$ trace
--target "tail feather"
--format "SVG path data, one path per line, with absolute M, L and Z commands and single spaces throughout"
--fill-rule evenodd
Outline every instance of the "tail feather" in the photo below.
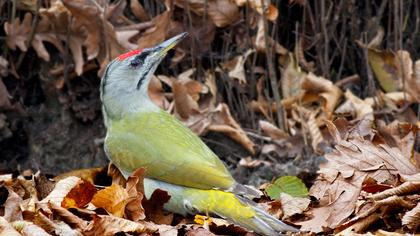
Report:
M 255 216 L 249 218 L 247 217 L 240 217 L 230 218 L 226 212 L 216 212 L 216 214 L 225 218 L 235 223 L 255 232 L 262 235 L 269 236 L 273 236 L 282 235 L 281 233 L 287 232 L 291 232 L 295 233 L 300 231 L 298 229 L 288 225 L 272 216 L 256 206 L 251 207 L 256 212 Z
M 244 185 L 237 183 L 235 183 L 231 191 L 235 194 L 238 195 L 246 197 L 250 199 L 254 198 L 258 198 L 262 196 L 262 192 L 255 188 L 255 187 Z

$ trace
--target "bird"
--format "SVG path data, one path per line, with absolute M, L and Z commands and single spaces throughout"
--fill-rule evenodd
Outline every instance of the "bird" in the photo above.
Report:
M 153 47 L 133 50 L 118 56 L 109 63 L 106 68 L 100 84 L 100 94 L 104 123 L 107 130 L 104 145 L 104 149 L 107 156 L 126 178 L 134 171 L 143 166 L 146 170 L 146 177 L 144 181 L 145 196 L 149 198 L 154 190 L 159 189 L 166 191 L 172 198 L 163 206 L 166 210 L 184 215 L 206 212 L 220 216 L 262 235 L 276 235 L 286 231 L 297 232 L 297 229 L 277 219 L 258 207 L 251 199 L 256 196 L 260 196 L 260 192 L 253 188 L 238 183 L 232 176 L 222 161 L 201 139 L 175 117 L 153 103 L 148 94 L 148 86 L 157 68 L 168 52 L 187 36 L 187 33 L 181 33 Z

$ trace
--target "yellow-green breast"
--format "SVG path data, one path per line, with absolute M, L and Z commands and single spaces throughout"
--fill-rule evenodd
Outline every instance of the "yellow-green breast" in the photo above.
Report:
M 162 110 L 157 112 L 141 112 L 132 114 L 119 120 L 113 120 L 108 126 L 107 136 L 105 142 L 105 149 L 109 157 L 120 169 L 123 173 L 128 174 L 140 167 L 145 167 L 147 177 L 156 179 L 179 185 L 204 189 L 210 189 L 214 188 L 225 189 L 229 189 L 235 182 L 230 174 L 222 162 L 201 140 L 201 139 L 174 117 Z

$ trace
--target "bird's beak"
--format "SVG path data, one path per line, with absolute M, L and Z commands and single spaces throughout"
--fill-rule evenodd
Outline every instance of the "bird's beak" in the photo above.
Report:
M 165 41 L 156 47 L 160 49 L 159 56 L 165 56 L 168 51 L 178 44 L 181 40 L 185 38 L 188 34 L 189 33 L 186 32 L 179 34 Z

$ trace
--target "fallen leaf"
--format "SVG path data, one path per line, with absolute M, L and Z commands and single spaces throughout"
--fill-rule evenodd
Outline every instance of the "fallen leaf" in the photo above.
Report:
M 239 6 L 243 6 L 246 4 L 248 4 L 250 8 L 254 9 L 256 11 L 261 15 L 265 12 L 267 19 L 271 21 L 275 21 L 277 19 L 278 15 L 278 9 L 268 0 L 262 0 L 264 1 L 258 0 L 235 0 L 235 3 Z
M 6 77 L 9 73 L 9 62 L 2 56 L 0 56 L 0 77 Z M 1 101 L 0 103 L 1 105 Z
M 342 91 L 330 81 L 322 77 L 317 76 L 312 73 L 310 73 L 302 80 L 301 87 L 304 91 L 305 90 L 302 98 L 302 102 L 310 101 L 312 99 L 306 99 L 307 96 L 308 98 L 314 95 L 316 99 L 320 99 L 322 104 L 322 108 L 325 113 L 327 118 L 331 118 L 335 108 L 338 104 L 342 95 Z
M 387 92 L 391 92 L 399 90 L 402 88 L 402 76 L 409 76 L 405 78 L 412 78 L 408 74 L 403 75 L 402 72 L 410 74 L 412 73 L 412 63 L 408 52 L 402 51 L 397 52 L 399 53 L 393 53 L 389 51 L 381 51 L 383 50 L 368 48 L 368 60 L 371 67 L 374 73 L 382 88 Z
M 420 203 L 418 203 L 414 208 L 407 212 L 406 212 L 402 218 L 402 225 L 405 225 L 414 232 L 417 230 L 420 224 Z
M 17 231 L 14 229 L 12 225 L 10 225 L 8 221 L 2 217 L 0 217 L 0 235 L 15 236 L 21 236 L 21 234 Z
M 275 140 L 279 140 L 287 138 L 289 135 L 284 131 L 280 129 L 271 123 L 263 120 L 260 120 L 259 123 L 260 128 L 263 133 L 264 134 Z
M 175 3 L 178 7 L 182 8 L 186 8 L 190 10 L 199 16 L 202 16 L 207 13 L 209 17 L 212 21 L 217 27 L 225 27 L 232 24 L 238 20 L 239 20 L 239 8 L 232 2 L 228 0 L 220 0 L 216 1 L 212 0 L 211 1 L 197 0 L 176 0 Z
M 97 192 L 93 197 L 91 203 L 98 207 L 105 209 L 109 213 L 117 217 L 123 217 L 127 203 L 132 200 L 126 190 L 121 186 L 116 184 L 112 184 L 112 185 L 105 188 Z
M 246 75 L 244 66 L 247 59 L 253 52 L 255 51 L 250 49 L 246 51 L 244 55 L 242 55 L 238 56 L 227 62 L 222 64 L 223 68 L 228 71 L 228 74 L 229 78 L 235 79 L 239 81 L 240 84 L 247 84 Z
M 21 211 L 20 205 L 22 204 L 23 200 L 20 196 L 10 189 L 8 189 L 9 192 L 8 197 L 4 204 L 4 214 L 2 218 L 10 222 L 16 221 L 23 220 L 22 209 Z
M 131 11 L 139 20 L 144 21 L 148 21 L 150 18 L 149 14 L 146 11 L 142 5 L 138 0 L 134 0 L 130 1 L 130 7 Z
M 166 11 L 152 19 L 153 24 L 154 22 L 154 27 L 153 27 L 149 29 L 138 39 L 137 43 L 139 48 L 145 48 L 152 47 L 164 41 L 169 36 L 168 33 L 169 28 L 171 20 L 171 13 L 170 11 Z
M 286 219 L 292 216 L 297 214 L 301 214 L 308 208 L 311 201 L 307 198 L 299 197 L 293 197 L 286 193 L 280 193 L 280 200 L 284 214 L 283 219 Z
M 128 178 L 126 184 L 126 190 L 128 194 L 130 200 L 128 200 L 125 209 L 125 218 L 135 221 L 142 220 L 146 218 L 145 214 L 144 209 L 142 205 L 142 200 L 144 197 L 144 190 L 143 181 L 145 174 L 145 168 L 140 168 L 133 172 Z
M 255 145 L 249 138 L 240 126 L 234 119 L 230 113 L 228 106 L 222 103 L 215 108 L 214 113 L 212 117 L 212 121 L 208 128 L 208 130 L 216 132 L 220 132 L 228 136 L 246 148 L 251 154 L 255 154 Z
M 143 207 L 144 207 L 147 219 L 152 221 L 158 224 L 162 224 L 169 225 L 172 223 L 174 217 L 172 213 L 168 214 L 165 214 L 163 208 L 164 204 L 168 202 L 171 196 L 166 192 L 162 190 L 158 189 L 156 189 L 152 194 L 149 199 L 144 199 L 143 202 Z
M 0 80 L 0 108 L 4 109 L 8 109 L 12 108 L 12 105 L 10 101 L 11 96 L 10 95 L 6 87 L 1 79 Z
M 308 195 L 308 191 L 304 183 L 298 177 L 292 176 L 284 176 L 277 179 L 265 189 L 265 190 L 270 198 L 274 200 L 279 200 L 281 196 L 281 193 L 287 193 L 289 196 L 294 197 L 307 197 Z
M 136 222 L 127 220 L 122 218 L 111 216 L 102 216 L 94 215 L 93 219 L 85 229 L 84 228 L 83 234 L 89 236 L 101 235 L 106 236 L 112 236 L 118 233 L 118 232 L 131 233 L 131 234 L 136 233 L 136 234 L 147 233 L 151 234 L 158 231 L 158 226 L 152 223 L 146 222 L 145 221 L 141 222 Z
M 350 90 L 347 90 L 344 95 L 347 100 L 341 105 L 336 109 L 335 113 L 340 114 L 351 114 L 355 119 L 360 120 L 364 120 L 362 119 L 373 121 L 374 119 L 374 115 L 372 105 L 354 95 Z
M 44 229 L 33 223 L 28 221 L 16 221 L 12 223 L 12 224 L 15 229 L 18 229 L 21 234 L 25 236 L 27 235 L 46 236 L 51 236 L 51 234 L 47 233 Z
M 53 191 L 46 197 L 39 202 L 44 205 L 50 202 L 60 206 L 67 207 L 80 207 L 86 205 L 91 199 L 93 195 L 96 190 L 93 185 L 89 182 L 81 179 L 77 177 L 72 176 L 61 180 L 57 183 Z

